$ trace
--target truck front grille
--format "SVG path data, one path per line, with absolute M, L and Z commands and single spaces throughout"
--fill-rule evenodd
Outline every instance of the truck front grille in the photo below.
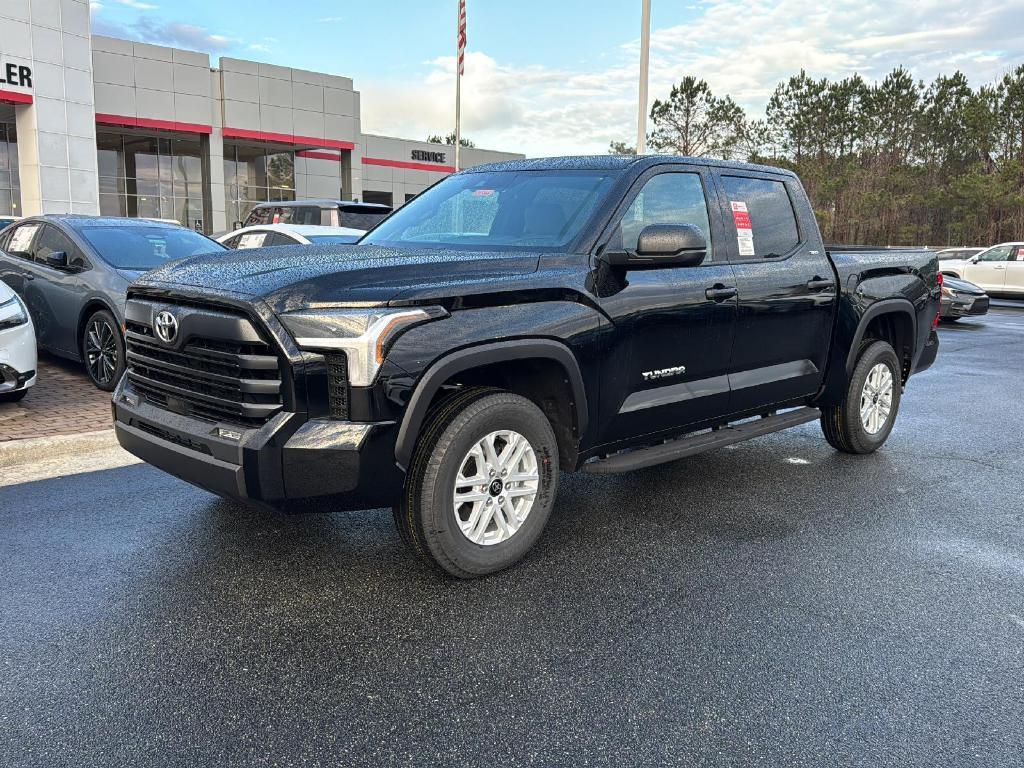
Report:
M 248 317 L 218 308 L 209 308 L 132 299 L 126 309 L 127 376 L 134 389 L 153 405 L 179 414 L 212 422 L 226 422 L 247 427 L 260 427 L 283 407 L 281 362 Z M 179 330 L 175 339 L 167 343 L 155 335 L 153 318 L 164 309 L 177 316 Z

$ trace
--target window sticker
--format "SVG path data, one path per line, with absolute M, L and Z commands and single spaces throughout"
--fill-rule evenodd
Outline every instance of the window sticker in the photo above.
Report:
M 7 250 L 12 253 L 28 253 L 33 238 L 36 232 L 39 228 L 39 225 L 26 225 L 15 230 Z
M 738 252 L 740 256 L 755 256 L 755 251 L 753 239 L 752 225 L 748 210 L 745 202 L 739 201 L 730 201 L 734 223 L 737 234 L 737 238 Z
M 258 232 L 254 233 L 247 233 L 242 236 L 238 244 L 237 248 L 240 249 L 255 248 L 262 247 L 267 235 L 265 232 Z

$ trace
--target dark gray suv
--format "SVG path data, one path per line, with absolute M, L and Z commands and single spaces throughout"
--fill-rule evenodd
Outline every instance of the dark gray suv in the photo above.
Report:
M 48 215 L 23 219 L 0 232 L 0 279 L 20 295 L 32 315 L 40 347 L 57 355 L 84 362 L 89 377 L 98 388 L 109 391 L 115 387 L 125 368 L 123 327 L 127 285 L 141 274 L 172 260 L 197 254 L 226 250 L 223 245 L 187 228 L 149 220 L 71 215 Z

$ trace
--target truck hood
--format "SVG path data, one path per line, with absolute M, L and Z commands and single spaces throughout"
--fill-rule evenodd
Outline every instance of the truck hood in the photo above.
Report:
M 152 285 L 164 288 L 177 285 L 243 295 L 264 300 L 277 313 L 311 306 L 355 302 L 385 302 L 420 285 L 445 281 L 453 283 L 506 280 L 538 270 L 539 254 L 433 249 L 396 249 L 373 246 L 336 245 L 309 245 L 248 249 L 195 256 L 172 263 L 148 273 L 135 284 L 142 286 Z

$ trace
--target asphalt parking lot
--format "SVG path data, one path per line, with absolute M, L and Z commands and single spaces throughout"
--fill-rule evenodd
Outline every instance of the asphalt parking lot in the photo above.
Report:
M 405 555 L 387 511 L 283 517 L 228 504 L 143 465 L 0 488 L 0 766 L 125 765 L 516 765 L 1003 766 L 1024 764 L 1024 476 L 1022 460 L 1024 315 L 999 308 L 988 317 L 944 328 L 937 366 L 911 381 L 893 437 L 875 456 L 851 457 L 833 453 L 814 424 L 673 464 L 618 477 L 565 476 L 548 532 L 522 566 L 483 581 L 463 583 L 438 579 Z

